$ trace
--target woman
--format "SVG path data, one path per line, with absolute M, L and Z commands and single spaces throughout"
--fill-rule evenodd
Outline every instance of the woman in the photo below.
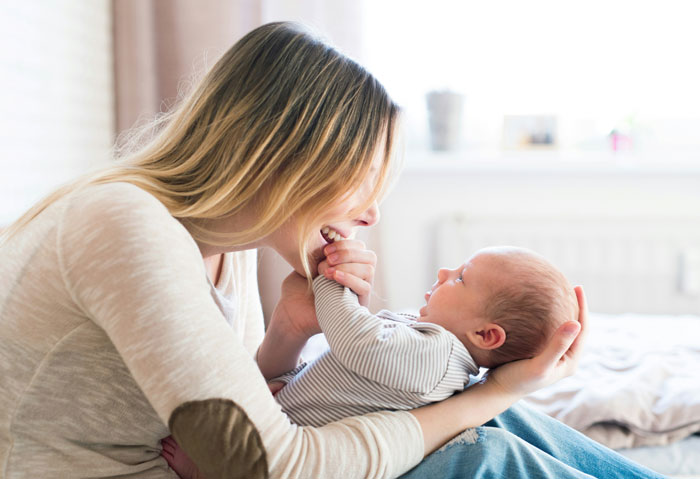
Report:
M 459 432 L 491 420 L 525 394 L 571 373 L 580 354 L 579 329 L 585 325 L 585 306 L 580 289 L 581 323 L 565 323 L 541 356 L 495 369 L 488 380 L 446 401 L 410 412 L 384 412 L 345 420 L 316 429 L 291 426 L 274 401 L 257 366 L 268 376 L 295 364 L 304 341 L 318 330 L 313 313 L 291 285 L 299 279 L 292 275 L 272 319 L 285 325 L 289 334 L 264 339 L 259 366 L 253 359 L 263 331 L 255 274 L 255 247 L 272 246 L 299 274 L 312 275 L 329 247 L 321 231 L 326 226 L 348 236 L 355 229 L 378 221 L 377 200 L 393 169 L 392 148 L 399 111 L 380 84 L 361 67 L 291 24 L 268 24 L 251 32 L 228 51 L 196 89 L 163 122 L 163 128 L 144 146 L 112 169 L 77 181 L 36 206 L 7 231 L 0 242 L 0 360 L 0 458 L 7 477 L 175 477 L 160 455 L 160 440 L 171 433 L 206 477 L 320 477 L 392 477 L 402 474 Z M 650 475 L 552 421 L 516 409 L 494 420 L 501 433 L 466 445 L 451 445 L 418 466 L 412 474 L 448 476 L 450 467 L 483 468 L 473 476 L 544 477 L 561 458 L 575 468 L 596 475 L 609 464 L 621 464 L 626 477 Z M 376 258 L 358 244 L 348 240 L 335 265 L 345 275 L 337 278 L 367 300 Z M 288 359 L 285 364 L 265 364 L 266 347 L 282 348 Z M 521 467 L 509 459 L 531 455 L 533 449 L 545 457 Z M 539 421 L 558 432 L 557 445 L 541 433 Z M 589 464 L 563 453 L 568 450 L 586 453 Z

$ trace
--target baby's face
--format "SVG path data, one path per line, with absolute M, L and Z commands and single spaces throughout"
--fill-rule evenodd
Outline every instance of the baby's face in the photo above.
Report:
M 420 321 L 435 323 L 440 325 L 451 332 L 459 336 L 468 329 L 475 328 L 485 321 L 483 317 L 484 307 L 492 287 L 500 278 L 501 274 L 494 264 L 496 252 L 480 251 L 463 264 L 454 269 L 441 268 L 438 272 L 438 278 L 429 292 L 425 294 L 426 305 L 420 309 Z

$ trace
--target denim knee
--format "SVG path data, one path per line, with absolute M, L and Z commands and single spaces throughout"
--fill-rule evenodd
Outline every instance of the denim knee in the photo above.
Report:
M 480 427 L 475 428 L 470 428 L 464 431 L 446 443 L 439 449 L 434 452 L 438 453 L 443 452 L 450 448 L 454 446 L 466 445 L 475 444 L 483 440 L 484 430 Z

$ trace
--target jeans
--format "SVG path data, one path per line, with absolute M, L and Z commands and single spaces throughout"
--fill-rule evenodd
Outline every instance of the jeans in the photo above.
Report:
M 513 479 L 617 478 L 622 479 L 642 478 L 647 479 L 665 477 L 635 463 L 556 420 L 525 405 L 518 403 L 481 427 L 466 431 L 426 458 L 417 466 L 401 477 L 408 479 L 494 479 L 498 478 Z

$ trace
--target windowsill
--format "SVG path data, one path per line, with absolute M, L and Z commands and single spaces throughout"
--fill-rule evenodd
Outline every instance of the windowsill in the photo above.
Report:
M 631 175 L 700 176 L 700 152 L 675 152 L 652 154 L 647 153 L 572 151 L 541 149 L 510 151 L 485 151 L 463 150 L 444 152 L 424 150 L 406 150 L 403 172 L 408 174 L 444 173 L 553 174 L 618 174 Z M 668 157 L 668 160 L 659 161 L 661 155 Z

